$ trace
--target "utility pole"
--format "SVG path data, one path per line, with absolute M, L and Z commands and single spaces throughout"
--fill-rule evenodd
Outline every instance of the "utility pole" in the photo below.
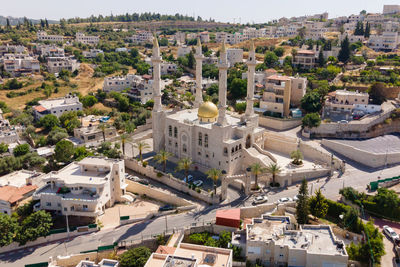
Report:
M 167 215 L 165 215 L 165 219 L 166 229 L 166 234 L 168 230 L 167 226 L 168 228 L 167 219 Z

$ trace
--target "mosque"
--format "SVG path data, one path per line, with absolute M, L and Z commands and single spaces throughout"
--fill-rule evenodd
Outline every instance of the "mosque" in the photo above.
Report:
M 203 102 L 202 89 L 202 62 L 203 58 L 200 39 L 197 43 L 195 56 L 196 62 L 196 88 L 194 108 L 177 111 L 167 111 L 163 109 L 161 101 L 160 72 L 161 57 L 157 38 L 154 38 L 152 59 L 153 69 L 154 104 L 152 116 L 153 141 L 154 151 L 165 150 L 173 154 L 177 158 L 191 158 L 193 162 L 207 168 L 216 168 L 224 171 L 229 175 L 235 174 L 247 168 L 244 163 L 244 155 L 243 150 L 252 147 L 254 143 L 260 143 L 262 139 L 263 129 L 258 126 L 258 116 L 254 112 L 253 106 L 254 102 L 254 78 L 256 62 L 254 44 L 252 43 L 247 61 L 248 71 L 247 96 L 246 100 L 247 104 L 246 111 L 242 116 L 237 114 L 227 114 L 227 73 L 229 66 L 225 45 L 223 42 L 218 63 L 219 73 L 219 96 L 218 107 L 212 102 Z

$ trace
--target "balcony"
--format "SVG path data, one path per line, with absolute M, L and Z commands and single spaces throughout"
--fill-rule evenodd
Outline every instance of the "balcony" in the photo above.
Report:
M 41 194 L 42 195 L 48 195 L 56 197 L 58 197 L 63 201 L 84 202 L 97 202 L 99 198 L 99 195 L 95 194 L 92 192 L 88 190 L 83 190 L 81 193 L 77 194 L 71 193 L 71 191 L 69 190 L 62 189 L 61 190 L 59 186 L 54 186 L 54 189 L 52 189 L 50 184 L 48 184 L 40 189 L 35 193 L 33 197 L 36 199 L 40 199 Z

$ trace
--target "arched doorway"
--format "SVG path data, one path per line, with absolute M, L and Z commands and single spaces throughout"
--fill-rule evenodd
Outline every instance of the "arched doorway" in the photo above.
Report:
M 247 149 L 251 147 L 251 137 L 249 134 L 246 139 L 246 149 Z

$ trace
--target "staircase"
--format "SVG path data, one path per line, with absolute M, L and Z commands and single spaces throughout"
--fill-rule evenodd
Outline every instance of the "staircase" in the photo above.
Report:
M 275 163 L 277 161 L 266 154 L 262 153 L 260 153 L 255 147 L 251 147 L 247 149 L 245 149 L 245 150 L 250 158 L 251 158 L 255 161 L 260 163 L 263 167 L 267 167 L 270 165 Z

